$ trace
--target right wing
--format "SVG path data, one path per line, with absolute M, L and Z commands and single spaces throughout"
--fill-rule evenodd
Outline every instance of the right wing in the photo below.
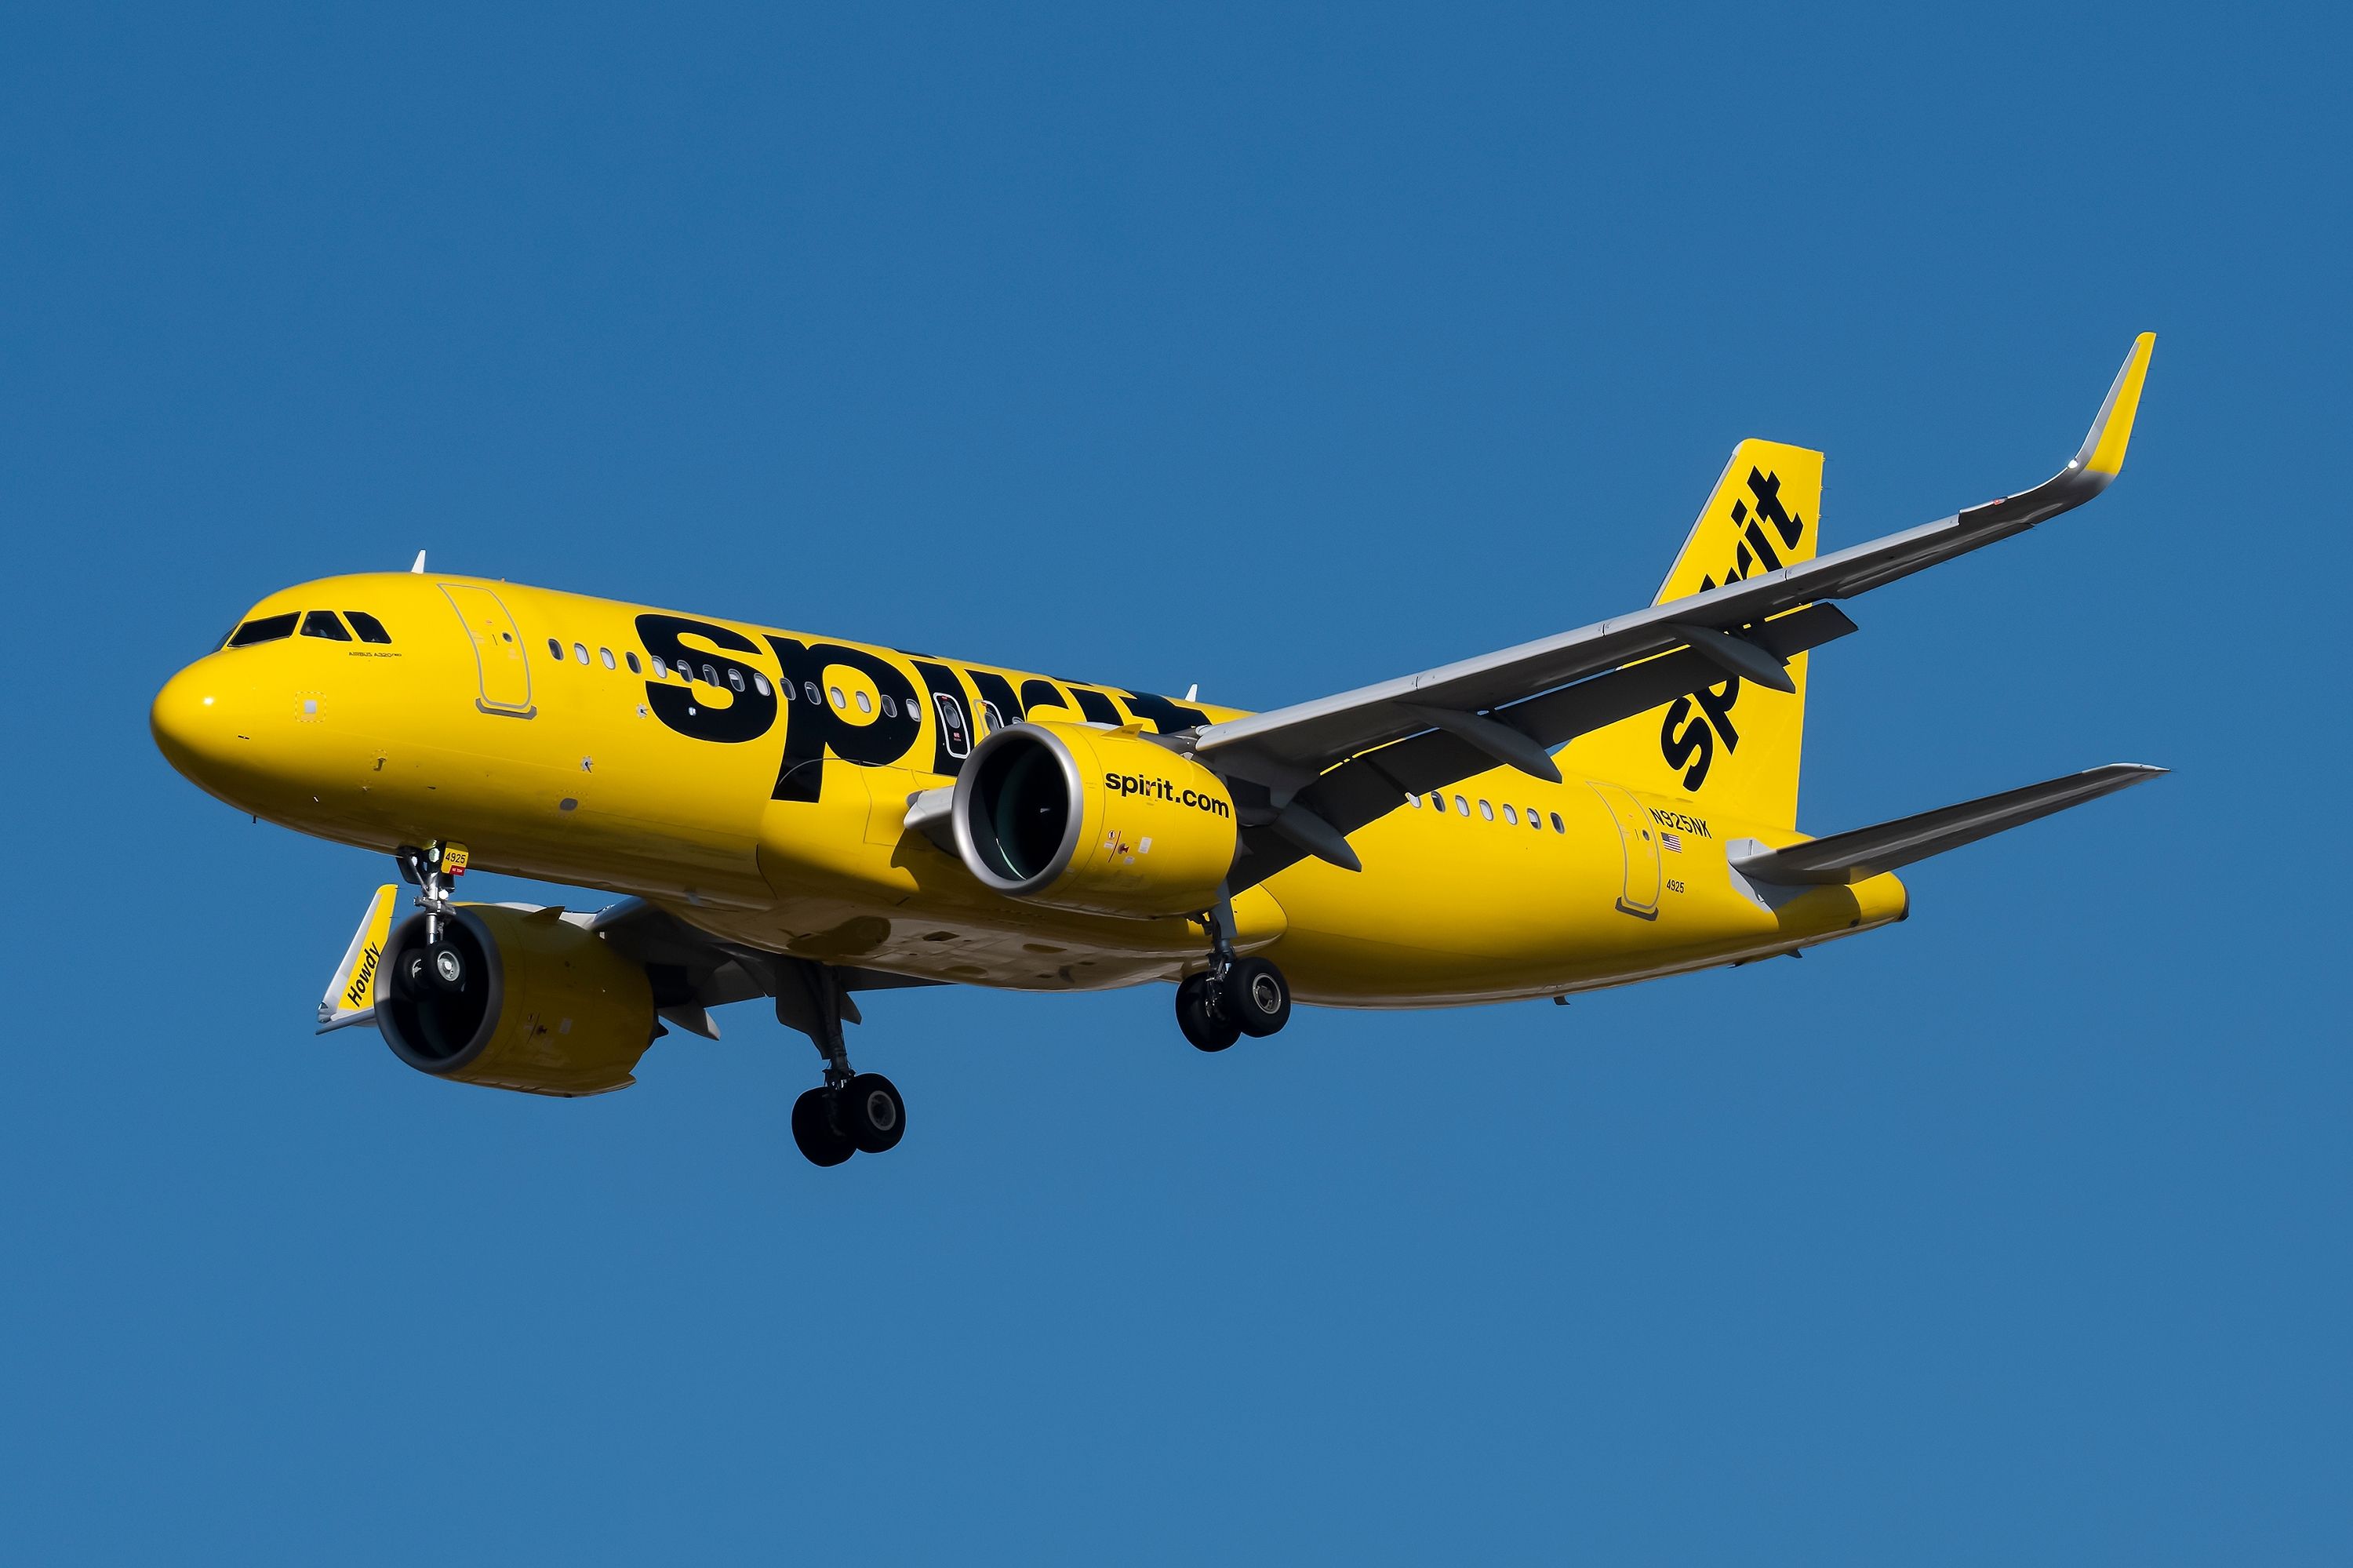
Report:
M 1335 841 L 1414 794 L 1504 763 L 1550 780 L 1560 777 L 1546 752 L 1585 732 L 1734 675 L 1774 684 L 1785 659 L 1855 629 L 1843 613 L 1821 601 L 1852 597 L 2028 529 L 2100 494 L 2120 471 L 2153 348 L 2153 333 L 2137 338 L 2079 450 L 2061 472 L 2034 488 L 1885 537 L 1561 634 L 1345 693 L 1209 726 L 1194 736 L 1195 754 L 1222 774 L 1262 788 L 1266 800 L 1245 809 L 1245 858 L 1237 867 L 1235 889 L 1259 882 L 1310 852 L 1349 866 L 1355 855 Z

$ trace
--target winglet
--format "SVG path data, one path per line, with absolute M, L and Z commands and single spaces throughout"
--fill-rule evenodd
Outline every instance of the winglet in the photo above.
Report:
M 374 1021 L 377 980 L 399 890 L 394 884 L 378 887 L 317 1010 L 318 1033 Z
M 2122 467 L 2153 350 L 2155 334 L 2145 333 L 2137 336 L 2080 450 L 2061 472 L 2030 490 L 1961 512 L 1957 521 L 1979 544 L 2020 531 L 2086 503 L 2105 491 Z
M 2070 468 L 2096 476 L 2104 482 L 2118 475 L 2123 464 L 2154 345 L 2154 333 L 2140 333 L 2109 390 L 2097 417 Z

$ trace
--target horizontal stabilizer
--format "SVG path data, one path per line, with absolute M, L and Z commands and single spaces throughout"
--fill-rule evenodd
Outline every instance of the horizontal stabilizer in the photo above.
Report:
M 1751 839 L 1728 845 L 1731 868 L 1750 881 L 1786 885 L 1844 885 L 1855 883 L 2153 779 L 2168 770 L 2147 765 L 2114 764 L 1881 824 L 1770 851 Z

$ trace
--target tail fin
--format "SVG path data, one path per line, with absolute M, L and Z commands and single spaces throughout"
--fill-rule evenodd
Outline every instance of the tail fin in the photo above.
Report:
M 1808 664 L 1800 653 L 1786 666 L 1795 690 L 1786 694 L 1733 677 L 1662 707 L 1577 737 L 1558 757 L 1564 770 L 1709 808 L 1763 826 L 1795 827 Z M 1739 443 L 1653 601 L 1662 605 L 1755 575 L 1813 558 L 1817 551 L 1823 460 L 1820 451 L 1752 439 Z

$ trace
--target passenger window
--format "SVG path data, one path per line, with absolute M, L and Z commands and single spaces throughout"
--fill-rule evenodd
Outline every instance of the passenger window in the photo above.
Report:
M 1482 798 L 1478 803 L 1482 819 L 1492 823 L 1495 819 L 1495 813 L 1492 804 Z
M 575 642 L 574 647 L 575 654 L 578 662 L 585 666 L 590 663 L 590 656 L 585 644 Z
M 301 635 L 336 641 L 348 641 L 353 639 L 333 612 L 325 610 L 311 610 L 302 618 Z
M 244 623 L 228 638 L 227 646 L 233 648 L 244 647 L 289 637 L 293 634 L 298 618 L 296 611 L 258 618 Z
M 716 688 L 721 683 L 716 669 L 712 664 L 706 662 L 702 668 L 702 678 L 707 683 Z
M 881 699 L 881 711 L 886 718 L 896 718 L 897 709 L 894 698 L 886 693 Z
M 1506 825 L 1517 825 L 1518 819 L 1514 806 L 1507 801 L 1502 807 L 1502 813 Z
M 812 681 L 806 681 L 803 687 L 807 701 L 821 705 L 823 699 L 816 683 Z
M 982 705 L 983 717 L 988 728 L 992 733 L 1005 727 L 1003 719 L 993 703 L 985 701 Z
M 1527 824 L 1533 829 L 1540 832 L 1542 827 L 1539 811 L 1534 808 L 1528 808 L 1525 813 Z
M 1410 794 L 1405 797 L 1407 803 L 1413 808 L 1419 809 L 1423 803 L 1419 796 Z
M 1551 825 L 1556 833 L 1565 833 L 1565 828 L 1561 817 L 1556 811 L 1550 815 Z
M 638 656 L 635 652 L 625 651 L 624 657 L 628 668 L 632 674 L 641 674 L 642 669 Z
M 1458 814 L 1466 818 L 1471 814 L 1469 803 L 1463 796 L 1458 795 L 1454 797 L 1454 802 Z
M 742 671 L 738 668 L 731 666 L 727 673 L 728 682 L 733 690 L 739 694 L 745 691 L 745 683 Z
M 598 652 L 602 663 L 607 670 L 611 671 L 617 669 L 617 662 L 614 654 L 609 648 L 600 648 Z
M 379 620 L 367 612 L 348 610 L 342 613 L 362 641 L 375 644 L 389 644 L 393 641 Z
M 871 715 L 872 711 L 872 705 L 870 696 L 861 689 L 856 694 L 856 700 L 858 707 L 862 715 Z
M 1433 792 L 1430 798 L 1430 803 L 1437 811 L 1443 814 L 1447 808 L 1446 799 L 1443 792 Z
M 559 641 L 551 637 L 548 641 L 548 645 L 552 658 L 560 662 L 564 657 L 563 648 Z
M 828 688 L 834 707 L 838 710 L 846 709 L 847 704 L 841 688 L 836 685 Z
M 758 694 L 764 697 L 771 696 L 771 687 L 765 675 L 755 672 L 753 676 L 753 684 Z

